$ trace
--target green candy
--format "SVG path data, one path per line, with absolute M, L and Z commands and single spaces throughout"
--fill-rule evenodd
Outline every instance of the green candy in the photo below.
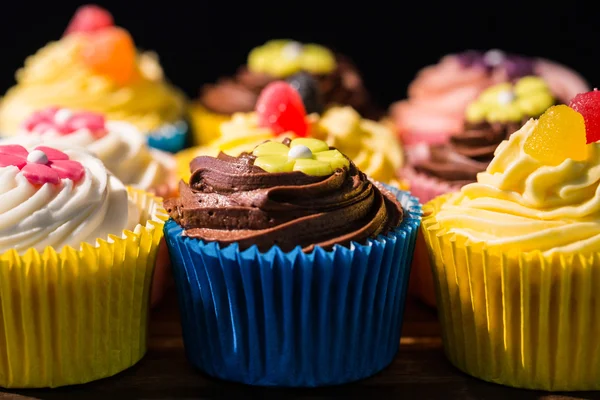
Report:
M 267 172 L 272 173 L 288 172 L 292 172 L 295 168 L 295 164 L 294 160 L 288 160 L 287 156 L 275 155 L 269 155 L 256 158 L 254 165 L 261 168 Z
M 297 159 L 292 170 L 302 172 L 308 175 L 315 176 L 325 176 L 333 174 L 333 169 L 330 163 L 323 161 L 316 160 L 310 159 Z
M 292 140 L 290 144 L 290 148 L 299 145 L 303 145 L 307 147 L 311 150 L 313 154 L 316 153 L 327 151 L 330 149 L 327 143 L 321 140 L 312 138 L 298 138 L 293 140 Z

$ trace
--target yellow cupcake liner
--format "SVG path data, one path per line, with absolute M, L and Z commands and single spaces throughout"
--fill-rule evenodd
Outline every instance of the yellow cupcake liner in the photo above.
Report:
M 193 145 L 204 145 L 220 137 L 220 124 L 231 119 L 231 115 L 215 113 L 210 111 L 201 105 L 199 104 L 195 104 L 191 107 L 190 114 L 191 122 L 193 127 L 192 131 Z
M 440 196 L 424 206 L 423 230 L 432 265 L 445 351 L 451 362 L 466 373 L 484 380 L 515 387 L 556 391 L 600 389 L 600 253 L 588 254 L 559 254 L 544 256 L 540 251 L 522 252 L 470 242 L 465 238 L 447 232 L 436 220 L 435 215 L 448 196 Z
M 58 252 L 48 246 L 42 253 L 31 249 L 21 256 L 13 249 L 0 255 L 0 381 L 0 386 L 10 388 L 54 387 L 84 383 L 113 375 L 130 367 L 142 358 L 146 350 L 150 288 L 158 246 L 163 234 L 163 226 L 167 216 L 160 203 L 160 199 L 137 189 L 128 189 L 129 195 L 142 211 L 140 221 L 147 221 L 142 225 L 138 225 L 134 232 L 124 231 L 122 237 L 110 235 L 108 240 L 99 239 L 96 247 L 85 243 L 79 251 L 67 246 Z

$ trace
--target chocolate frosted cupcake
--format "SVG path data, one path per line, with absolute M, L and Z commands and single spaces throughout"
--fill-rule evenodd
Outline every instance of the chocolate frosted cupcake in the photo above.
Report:
M 530 76 L 519 79 L 514 83 L 504 83 L 493 86 L 484 91 L 479 97 L 467 107 L 464 126 L 462 131 L 451 136 L 447 144 L 423 145 L 411 148 L 408 152 L 408 167 L 404 169 L 404 177 L 410 181 L 411 192 L 423 203 L 439 195 L 458 190 L 466 184 L 476 181 L 477 174 L 484 171 L 492 159 L 497 146 L 519 128 L 529 119 L 540 115 L 556 102 L 545 81 L 537 77 Z
M 301 93 L 308 113 L 322 113 L 324 106 L 335 105 L 350 105 L 366 118 L 377 118 L 381 115 L 372 105 L 359 73 L 351 61 L 343 55 L 335 54 L 323 46 L 312 44 L 302 44 L 289 40 L 273 40 L 252 50 L 249 54 L 247 64 L 241 67 L 234 76 L 221 79 L 217 83 L 204 86 L 194 108 L 194 120 L 196 127 L 196 144 L 207 143 L 219 136 L 219 125 L 236 112 L 253 112 L 259 95 L 266 85 L 276 80 L 286 79 Z M 317 88 L 313 87 L 313 79 L 317 82 Z
M 372 375 L 390 364 L 398 349 L 403 306 L 417 228 L 420 222 L 420 205 L 410 195 L 370 180 L 343 154 L 317 139 L 301 138 L 280 142 L 269 141 L 240 156 L 197 157 L 191 164 L 192 175 L 188 184 L 181 182 L 180 196 L 165 202 L 171 218 L 165 229 L 172 259 L 181 310 L 185 346 L 190 362 L 209 375 L 246 384 L 273 386 L 319 386 L 345 383 Z

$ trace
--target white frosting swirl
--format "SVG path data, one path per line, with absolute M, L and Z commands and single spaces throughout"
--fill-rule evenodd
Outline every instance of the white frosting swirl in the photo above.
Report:
M 170 185 L 176 167 L 174 158 L 169 154 L 148 147 L 146 136 L 139 131 L 135 126 L 126 122 L 110 121 L 106 123 L 107 134 L 99 138 L 95 136 L 87 129 L 82 129 L 66 135 L 54 130 L 48 130 L 42 134 L 29 132 L 23 132 L 19 135 L 3 139 L 0 144 L 12 143 L 26 146 L 35 146 L 41 144 L 63 150 L 78 147 L 85 148 L 99 158 L 110 171 L 121 181 L 126 185 L 148 191 L 152 190 L 164 184 Z
M 108 239 L 109 234 L 121 236 L 123 230 L 133 230 L 139 222 L 139 209 L 129 200 L 125 186 L 104 167 L 101 161 L 85 152 L 74 150 L 64 151 L 72 160 L 80 162 L 85 170 L 85 176 L 76 183 L 69 179 L 62 179 L 60 184 L 55 185 L 47 183 L 40 187 L 32 185 L 19 170 L 16 166 L 0 167 L 0 253 L 13 249 L 22 254 L 32 247 L 41 252 L 49 245 L 57 251 L 68 245 L 78 250 L 82 243 L 96 244 L 97 239 Z M 28 147 L 29 152 L 34 147 Z

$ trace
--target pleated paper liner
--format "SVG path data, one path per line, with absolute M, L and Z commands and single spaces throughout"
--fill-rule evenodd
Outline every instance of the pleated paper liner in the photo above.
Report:
M 193 145 L 198 146 L 207 144 L 221 136 L 220 129 L 221 122 L 222 123 L 230 120 L 231 115 L 212 112 L 198 103 L 195 103 L 191 108 L 191 119 L 193 127 Z
M 181 227 L 171 219 L 164 227 L 172 259 L 182 318 L 184 342 L 188 358 L 193 365 L 211 376 L 252 385 L 298 387 L 311 387 L 346 383 L 373 375 L 391 363 L 398 349 L 405 297 L 416 234 L 420 221 L 420 206 L 415 198 L 395 189 L 390 189 L 397 195 L 405 210 L 405 218 L 400 227 L 363 245 L 354 243 L 349 248 L 338 246 L 329 251 L 318 248 L 309 254 L 303 253 L 299 247 L 286 253 L 275 247 L 263 254 L 253 247 L 240 252 L 236 243 L 221 249 L 217 244 L 204 242 L 183 236 Z
M 443 196 L 427 204 L 424 208 L 423 230 L 431 258 L 445 351 L 451 362 L 466 373 L 484 380 L 514 387 L 558 391 L 600 389 L 600 253 L 544 256 L 539 251 L 522 253 L 490 247 L 450 234 L 437 223 L 435 215 L 448 196 Z
M 185 148 L 188 140 L 189 127 L 188 123 L 183 119 L 182 119 L 173 123 L 166 123 L 153 132 L 148 133 L 148 146 L 170 153 L 175 153 Z
M 68 246 L 58 253 L 51 247 L 40 253 L 32 249 L 20 256 L 14 249 L 0 255 L 0 370 L 0 386 L 14 388 L 54 387 L 84 383 L 113 375 L 131 366 L 141 359 L 146 350 L 149 297 L 151 281 L 158 245 L 163 235 L 163 227 L 166 216 L 156 198 L 142 191 L 128 188 L 130 197 L 142 211 L 140 221 L 134 232 L 124 231 L 122 237 L 111 236 L 106 240 L 98 240 L 98 247 L 85 243 L 79 251 Z

